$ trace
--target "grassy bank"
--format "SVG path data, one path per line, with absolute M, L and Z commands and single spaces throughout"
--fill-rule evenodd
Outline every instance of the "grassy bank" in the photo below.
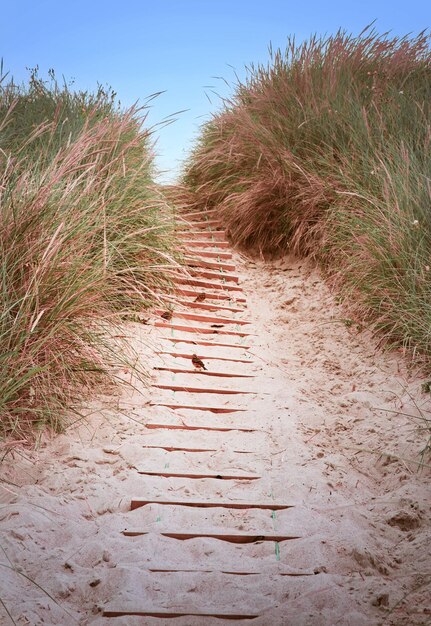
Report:
M 46 83 L 33 73 L 27 86 L 17 86 L 5 77 L 0 84 L 0 261 L 1 265 L 0 308 L 0 396 L 1 434 L 19 439 L 31 429 L 47 424 L 61 430 L 64 410 L 109 374 L 110 365 L 122 360 L 112 335 L 125 312 L 140 310 L 152 302 L 155 294 L 169 285 L 168 271 L 173 262 L 170 255 L 172 238 L 168 206 L 152 185 L 152 137 L 144 128 L 145 111 L 134 109 L 123 111 L 116 106 L 114 94 L 100 88 L 96 94 L 71 92 L 65 85 L 59 86 L 53 77 Z
M 381 37 L 368 29 L 357 38 L 341 33 L 326 39 L 313 38 L 299 46 L 291 39 L 286 50 L 273 52 L 268 66 L 250 66 L 245 82 L 236 85 L 234 94 L 204 127 L 187 166 L 184 181 L 194 193 L 197 207 L 217 207 L 231 237 L 237 244 L 264 254 L 290 252 L 314 257 L 323 267 L 359 320 L 372 322 L 389 342 L 418 352 L 429 360 L 431 356 L 431 124 L 431 58 L 429 37 L 425 35 L 401 39 Z

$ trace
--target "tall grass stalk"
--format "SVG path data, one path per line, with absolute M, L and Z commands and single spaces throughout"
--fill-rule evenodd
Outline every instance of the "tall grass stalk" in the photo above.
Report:
M 114 105 L 114 94 L 99 89 L 96 95 L 72 92 L 65 86 L 59 87 L 53 77 L 50 85 L 33 73 L 28 86 L 17 86 L 11 81 L 0 84 L 0 424 L 2 435 L 26 433 L 35 426 L 48 424 L 57 429 L 61 428 L 65 408 L 108 375 L 110 366 L 121 358 L 113 338 L 124 311 L 139 310 L 154 301 L 155 294 L 169 287 L 169 272 L 175 262 L 171 254 L 173 237 L 169 207 L 152 183 L 152 137 L 144 128 L 145 110 L 133 108 L 123 112 Z
M 268 65 L 249 66 L 246 81 L 237 83 L 234 94 L 203 128 L 185 171 L 184 182 L 195 193 L 194 205 L 203 208 L 216 207 L 234 242 L 263 254 L 291 252 L 312 257 L 323 266 L 347 304 L 356 310 L 358 318 L 373 322 L 388 342 L 406 348 L 430 361 L 431 355 L 431 66 L 430 37 L 425 32 L 413 37 L 395 38 L 383 36 L 368 28 L 356 38 L 341 32 L 327 38 L 313 37 L 299 46 L 292 37 L 285 51 L 272 51 Z

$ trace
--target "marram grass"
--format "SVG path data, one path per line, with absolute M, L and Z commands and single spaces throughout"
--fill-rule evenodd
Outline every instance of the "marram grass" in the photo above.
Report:
M 372 324 L 391 345 L 403 346 L 423 361 L 431 363 L 431 55 L 429 34 L 422 33 L 415 37 L 391 38 L 367 29 L 355 38 L 342 32 L 325 39 L 314 37 L 299 46 L 291 39 L 286 50 L 272 52 L 268 65 L 250 66 L 245 82 L 239 82 L 232 96 L 203 128 L 185 170 L 184 182 L 194 194 L 194 204 L 202 209 L 216 207 L 233 241 L 239 245 L 263 254 L 291 252 L 312 257 L 323 266 L 328 276 L 360 321 Z
M 151 135 L 144 129 L 145 113 L 134 109 L 123 111 L 116 108 L 110 94 L 101 90 L 95 95 L 70 92 L 54 83 L 48 85 L 33 74 L 28 88 L 4 81 L 0 86 L 0 424 L 2 435 L 18 439 L 27 437 L 30 431 L 47 424 L 56 429 L 62 429 L 65 410 L 104 379 L 108 379 L 111 366 L 126 358 L 113 337 L 125 311 L 140 310 L 152 302 L 158 293 L 170 287 L 169 274 L 175 262 L 171 255 L 173 237 L 169 207 L 152 183 Z

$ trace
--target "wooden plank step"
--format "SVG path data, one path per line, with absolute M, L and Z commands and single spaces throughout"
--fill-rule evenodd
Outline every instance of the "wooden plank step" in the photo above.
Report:
M 204 322 L 221 324 L 246 325 L 251 324 L 251 321 L 242 319 L 229 318 L 212 315 L 208 315 L 197 313 L 191 313 L 182 311 L 178 311 L 174 309 L 172 313 L 173 313 L 173 317 L 178 317 L 178 318 Z M 165 309 L 155 309 L 154 313 L 161 315 L 167 312 Z
M 185 532 L 168 531 L 162 530 L 156 534 L 179 540 L 186 540 L 198 538 L 210 538 L 237 544 L 248 544 L 266 541 L 281 543 L 280 542 L 301 538 L 297 535 L 290 535 L 262 532 L 232 531 L 217 531 L 207 532 L 203 531 Z M 133 537 L 145 535 L 155 531 L 135 528 L 127 529 L 121 532 L 125 536 L 129 536 Z
M 182 244 L 187 248 L 219 248 L 226 251 L 230 246 L 229 242 L 225 241 L 212 241 L 203 239 L 195 240 L 189 240 L 183 239 Z
M 236 295 L 236 296 L 226 293 L 212 293 L 205 290 L 196 290 L 188 289 L 185 287 L 181 288 L 177 288 L 175 291 L 178 295 L 189 296 L 196 298 L 200 293 L 205 293 L 208 300 L 219 300 L 228 301 L 232 303 L 246 303 L 246 297 Z
M 232 471 L 222 471 L 218 472 L 210 471 L 205 472 L 205 471 L 198 472 L 174 470 L 163 469 L 158 471 L 153 469 L 138 468 L 137 471 L 138 474 L 154 476 L 167 477 L 194 479 L 203 479 L 205 478 L 223 480 L 247 480 L 245 481 L 257 480 L 261 478 L 261 476 L 255 474 L 239 473 L 232 473 Z
M 180 451 L 190 453 L 218 452 L 216 448 L 194 448 L 175 446 L 168 446 L 146 445 L 142 446 L 146 449 L 157 449 L 163 450 L 169 453 L 174 452 Z M 247 453 L 253 453 L 248 451 L 247 451 Z
M 252 333 L 248 333 L 240 331 L 226 330 L 223 328 L 215 328 L 204 326 L 191 326 L 179 324 L 172 323 L 156 320 L 153 325 L 158 328 L 163 328 L 181 331 L 190 333 L 205 334 L 219 335 L 232 336 L 243 337 L 256 336 Z
M 213 618 L 229 620 L 241 620 L 254 619 L 260 616 L 258 613 L 252 613 L 230 612 L 217 609 L 218 610 L 203 609 L 199 610 L 194 608 L 177 610 L 172 610 L 164 608 L 142 608 L 136 607 L 128 609 L 114 606 L 103 608 L 103 617 L 111 618 L 111 617 L 134 616 L 139 616 L 159 618 L 193 617 L 206 618 Z
M 156 366 L 152 369 L 160 371 L 165 371 L 182 374 L 201 375 L 213 377 L 232 378 L 255 378 L 255 375 L 240 374 L 236 374 L 221 372 L 215 372 L 200 370 L 193 369 L 193 370 L 175 367 L 168 367 Z
M 178 300 L 177 298 L 176 302 L 178 305 L 194 309 L 199 309 L 211 311 L 227 311 L 235 313 L 243 313 L 245 308 L 238 308 L 220 305 L 207 303 L 208 302 L 199 302 L 183 300 Z
M 195 250 L 189 252 L 194 255 L 197 254 L 201 257 L 211 258 L 212 259 L 229 260 L 233 258 L 233 256 L 231 252 L 221 252 L 223 251 L 217 252 L 215 251 L 205 250 L 198 252 Z
M 216 360 L 233 362 L 242 363 L 255 363 L 255 361 L 251 359 L 237 359 L 224 357 L 210 356 L 202 354 L 197 354 L 198 358 L 209 360 Z M 170 355 L 171 356 L 190 359 L 191 361 L 193 354 L 178 352 L 160 351 L 156 354 Z
M 223 500 L 196 499 L 192 498 L 183 499 L 173 497 L 169 498 L 155 498 L 133 497 L 131 501 L 131 511 L 149 504 L 156 504 L 172 506 L 181 506 L 205 508 L 220 508 L 243 509 L 258 509 L 275 511 L 288 509 L 295 505 L 286 503 L 282 504 L 273 501 L 263 502 L 246 502 Z
M 238 348 L 244 350 L 248 350 L 251 346 L 244 345 L 240 344 L 220 343 L 213 342 L 209 341 L 199 340 L 191 340 L 183 339 L 176 337 L 169 337 L 165 336 L 167 337 L 162 337 L 162 339 L 175 343 L 180 343 L 191 344 L 199 346 L 227 347 L 228 348 Z
M 199 220 L 202 221 L 207 219 L 211 219 L 215 213 L 216 213 L 220 210 L 217 208 L 213 209 L 209 209 L 198 211 L 187 213 L 183 213 L 179 214 L 180 219 L 184 219 L 188 220 L 193 217 L 197 217 L 202 219 Z
M 196 269 L 192 268 L 189 272 L 190 275 L 195 277 L 199 276 L 200 277 L 209 279 L 220 280 L 237 284 L 239 283 L 239 275 L 230 274 L 225 272 L 217 272 L 213 271 L 199 268 Z
M 176 569 L 164 567 L 164 568 L 153 568 L 148 568 L 148 572 L 161 573 L 201 573 L 218 574 L 246 576 L 253 575 L 262 575 L 262 570 L 250 571 L 224 570 L 217 570 L 195 569 Z M 286 574 L 280 573 L 278 575 L 284 575 Z
M 209 289 L 222 290 L 230 292 L 238 292 L 242 293 L 242 287 L 232 285 L 228 284 L 219 284 L 219 283 L 207 280 L 201 280 L 193 277 L 189 278 L 190 277 L 177 276 L 175 279 L 175 283 L 178 284 L 190 285 L 199 287 L 203 289 L 207 288 Z
M 149 446 L 154 446 L 167 448 L 208 449 L 216 448 L 221 454 L 252 454 L 258 464 L 260 457 L 260 452 L 256 449 L 257 443 L 262 437 L 267 438 L 264 433 L 240 433 L 232 432 L 228 437 L 223 433 L 200 431 L 199 432 L 178 430 L 173 438 L 171 431 L 164 429 L 159 430 L 151 429 L 146 429 L 142 423 L 142 435 L 139 444 L 143 451 L 141 460 L 145 461 L 144 449 Z M 198 418 L 202 420 L 207 413 L 209 423 L 215 422 L 219 416 L 222 423 L 224 418 L 223 414 L 202 411 L 201 407 L 184 407 L 177 411 L 176 406 L 181 404 L 179 401 L 172 411 L 173 416 L 180 419 L 184 408 L 189 412 L 191 423 Z M 244 411 L 237 411 L 225 416 L 230 418 L 240 417 L 242 424 L 246 415 Z M 216 411 L 220 408 L 215 406 Z M 165 421 L 164 416 L 160 419 Z
M 229 432 L 233 431 L 242 432 L 258 432 L 258 429 L 250 427 L 224 426 L 189 425 L 184 422 L 178 424 L 170 422 L 146 422 L 144 427 L 151 429 L 183 430 L 201 430 L 217 432 Z
M 261 567 L 259 570 L 250 570 L 246 571 L 236 570 L 225 570 L 189 569 L 181 569 L 164 566 L 163 569 L 161 566 L 155 567 L 148 568 L 148 572 L 159 573 L 173 573 L 171 574 L 194 573 L 221 574 L 225 575 L 248 576 L 266 576 L 271 575 L 296 577 L 311 576 L 315 575 L 313 571 L 301 571 L 293 569 L 285 571 L 280 568 L 273 568 L 272 570 L 263 572 Z
M 190 230 L 185 231 L 177 231 L 176 234 L 179 237 L 191 237 L 194 239 L 202 239 L 200 238 L 208 239 L 211 241 L 226 241 L 225 231 L 205 230 L 200 230 L 196 231 Z
M 244 412 L 248 409 L 235 407 L 236 408 L 228 407 L 230 408 L 225 407 L 203 406 L 191 405 L 179 404 L 156 402 L 151 402 L 149 406 L 160 406 L 169 408 L 173 410 L 182 409 L 197 410 L 204 411 L 208 411 L 217 414 L 229 413 L 240 412 Z
M 161 301 L 165 302 L 168 307 L 171 303 L 174 307 L 181 306 L 185 308 L 199 308 L 214 311 L 218 310 L 225 311 L 229 311 L 237 313 L 244 313 L 245 311 L 244 305 L 238 306 L 220 304 L 220 299 L 216 298 L 217 302 L 210 302 L 211 299 L 207 293 L 203 291 L 201 292 L 190 289 L 188 294 L 183 297 L 192 299 L 184 299 L 175 295 L 157 294 L 159 297 L 159 302 Z M 196 301 L 197 296 L 200 296 L 205 293 L 205 301 Z M 218 293 L 213 296 L 220 296 Z
M 187 266 L 192 267 L 201 267 L 218 270 L 222 270 L 228 272 L 236 272 L 236 265 L 232 263 L 224 263 L 220 261 L 214 260 L 207 260 L 197 257 L 186 256 L 185 259 Z
M 181 392 L 192 393 L 221 394 L 219 395 L 236 395 L 240 394 L 247 395 L 260 393 L 260 394 L 264 393 L 264 392 L 223 389 L 204 388 L 196 387 L 192 387 L 169 384 L 161 384 L 155 383 L 150 386 L 157 388 Z
M 199 228 L 208 228 L 208 226 L 221 227 L 221 223 L 220 220 L 211 218 L 203 220 L 195 221 L 189 223 L 194 227 Z

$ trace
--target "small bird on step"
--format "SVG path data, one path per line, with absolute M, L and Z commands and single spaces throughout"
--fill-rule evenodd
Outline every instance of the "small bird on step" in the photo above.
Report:
M 169 321 L 172 319 L 173 313 L 171 310 L 168 310 L 161 314 L 161 316 L 162 318 L 168 321 Z
M 194 301 L 197 302 L 202 302 L 206 299 L 206 295 L 203 291 L 202 293 L 198 294 Z
M 199 370 L 201 369 L 206 370 L 207 370 L 206 366 L 205 365 L 201 359 L 195 354 L 193 354 L 192 357 L 192 362 L 195 368 Z

